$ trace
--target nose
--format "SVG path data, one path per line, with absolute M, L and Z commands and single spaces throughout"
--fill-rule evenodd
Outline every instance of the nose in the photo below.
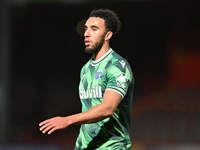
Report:
M 89 30 L 87 28 L 84 33 L 84 37 L 89 37 Z

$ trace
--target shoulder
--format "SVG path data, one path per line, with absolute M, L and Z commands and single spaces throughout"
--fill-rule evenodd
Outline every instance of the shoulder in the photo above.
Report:
M 130 65 L 126 59 L 114 51 L 112 54 L 111 62 L 112 60 L 112 62 L 110 66 L 110 70 L 112 67 L 116 67 L 122 71 L 123 70 L 127 68 L 127 67 L 130 68 Z
M 123 75 L 121 74 L 125 75 L 131 80 L 133 79 L 133 75 L 131 67 L 127 60 L 117 53 L 115 52 L 113 52 L 112 57 L 112 62 L 108 68 L 107 71 L 108 74 L 111 74 L 116 77 L 119 76 Z

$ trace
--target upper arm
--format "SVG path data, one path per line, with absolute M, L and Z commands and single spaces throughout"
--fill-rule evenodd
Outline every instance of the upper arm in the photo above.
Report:
M 123 99 L 127 92 L 130 84 L 132 80 L 132 73 L 130 69 L 129 69 L 127 65 L 123 66 L 118 62 L 117 62 L 112 65 L 111 65 L 107 71 L 107 78 L 108 80 L 106 90 L 103 97 L 103 103 L 105 103 L 108 108 L 114 113 L 119 104 Z
M 106 90 L 104 96 L 103 95 L 103 100 L 102 104 L 106 107 L 107 107 L 107 109 L 110 115 L 112 115 L 116 109 L 123 98 L 120 94 L 115 91 L 111 90 Z

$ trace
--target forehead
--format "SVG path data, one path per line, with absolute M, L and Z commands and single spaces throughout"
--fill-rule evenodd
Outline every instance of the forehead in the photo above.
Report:
M 88 27 L 91 26 L 104 27 L 105 27 L 104 23 L 104 19 L 97 17 L 91 17 L 86 21 L 85 25 Z

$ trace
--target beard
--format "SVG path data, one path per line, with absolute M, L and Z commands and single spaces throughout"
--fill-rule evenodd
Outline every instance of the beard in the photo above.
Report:
M 97 54 L 99 52 L 103 45 L 104 41 L 103 37 L 100 42 L 96 42 L 95 45 L 90 48 L 86 47 L 85 50 L 86 53 L 90 53 Z

